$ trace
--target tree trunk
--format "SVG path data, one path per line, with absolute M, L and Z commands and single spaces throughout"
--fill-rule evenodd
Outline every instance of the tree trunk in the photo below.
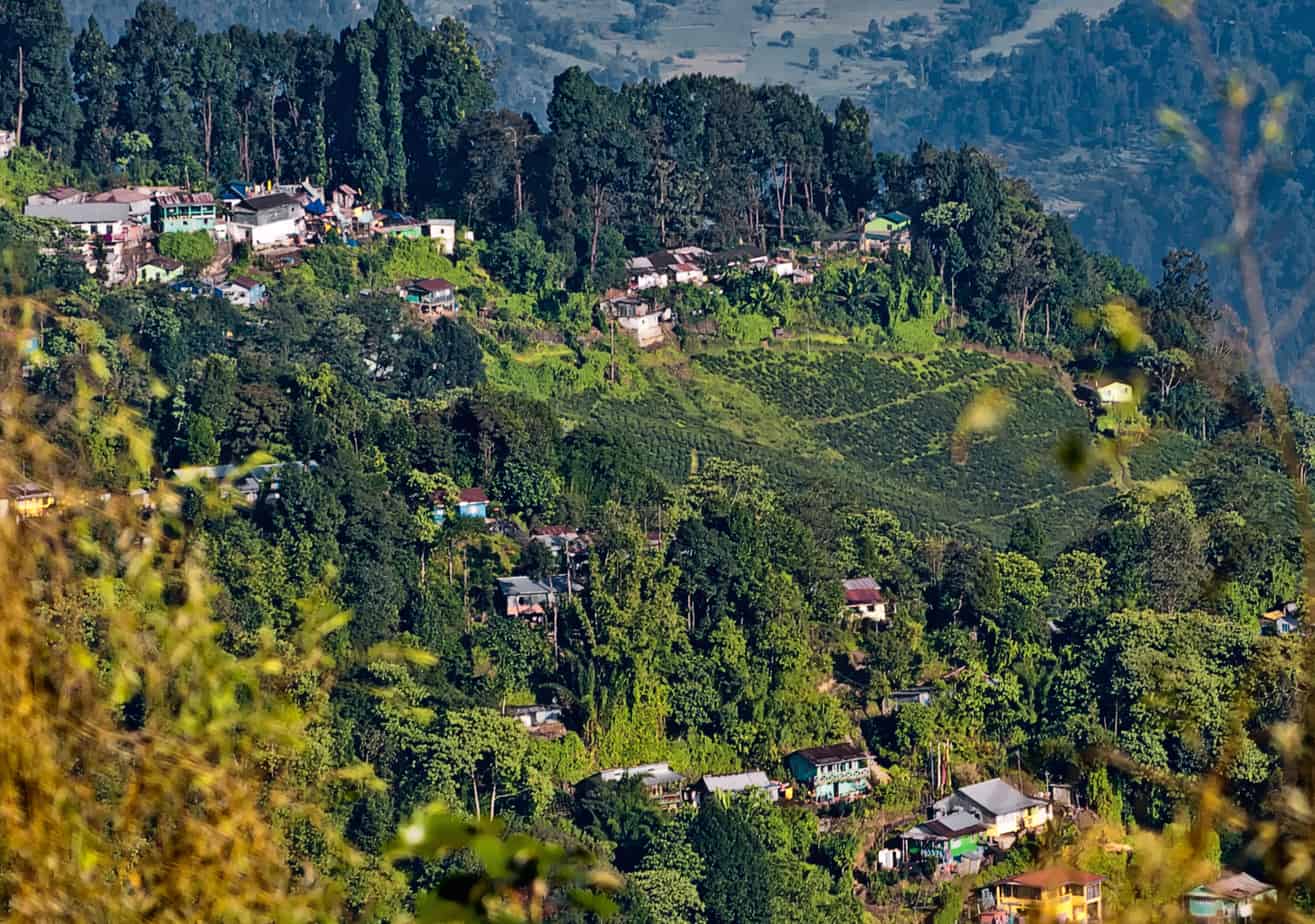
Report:
M 268 127 L 270 143 L 273 178 L 275 184 L 281 180 L 280 162 L 280 154 L 277 142 L 275 111 L 276 96 L 272 87 L 269 95 L 268 118 Z
M 1022 350 L 1026 345 L 1026 325 L 1031 313 L 1039 297 L 1039 293 L 1029 296 L 1025 289 L 1019 296 L 1016 308 L 1017 330 L 1017 346 Z
M 244 180 L 250 182 L 252 174 L 251 167 L 249 118 L 250 114 L 250 103 L 243 108 L 240 118 L 241 124 L 241 133 L 239 139 L 239 158 Z
M 205 155 L 205 168 L 207 177 L 211 176 L 212 148 L 213 126 L 213 108 L 212 95 L 208 93 L 204 96 L 202 111 L 203 137 L 203 143 Z
M 24 72 L 24 48 L 20 45 L 18 49 L 17 63 L 18 67 L 17 80 L 17 107 L 15 141 L 17 146 L 21 146 L 23 139 L 25 93 Z
M 515 219 L 518 224 L 524 212 L 524 202 L 523 179 L 521 162 L 517 157 L 514 175 L 515 205 Z
M 778 241 L 783 241 L 785 237 L 784 215 L 789 197 L 790 177 L 791 173 L 790 164 L 787 160 L 783 165 L 778 178 L 775 193 L 778 215 Z
M 659 160 L 656 170 L 657 178 L 657 212 L 660 240 L 663 246 L 668 245 L 666 205 L 668 201 L 669 183 L 670 176 L 674 169 L 674 163 L 668 160 Z
M 482 807 L 476 771 L 472 769 L 471 774 L 472 788 L 475 805 L 475 814 L 477 820 L 482 818 Z
M 590 246 L 590 273 L 592 277 L 596 270 L 598 242 L 600 234 L 604 211 L 605 191 L 600 183 L 595 183 L 592 188 L 591 201 L 592 224 Z

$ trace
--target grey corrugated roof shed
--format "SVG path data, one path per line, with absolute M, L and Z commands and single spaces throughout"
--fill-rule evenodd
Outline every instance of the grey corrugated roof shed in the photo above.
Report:
M 526 596 L 547 595 L 552 591 L 550 587 L 538 581 L 526 576 L 513 576 L 498 579 L 499 590 L 505 597 L 518 596 Z
M 666 762 L 642 765 L 626 768 L 617 768 L 602 771 L 595 776 L 605 782 L 620 782 L 626 779 L 633 778 L 641 780 L 645 785 L 660 786 L 678 784 L 684 779 L 681 775 L 673 771 Z
M 940 838 L 957 836 L 968 833 L 975 833 L 985 830 L 979 819 L 967 811 L 958 810 L 947 815 L 941 816 L 921 823 L 904 832 L 903 837 L 912 840 L 926 840 L 936 837 Z
M 771 782 L 766 773 L 760 770 L 755 770 L 735 774 L 717 775 L 703 775 L 701 782 L 705 789 L 710 792 L 741 792 L 748 789 L 769 787 Z
M 61 220 L 71 223 L 106 223 L 116 221 L 127 221 L 132 217 L 130 204 L 114 202 L 98 202 L 96 203 L 63 203 L 26 205 L 25 214 L 30 217 Z
M 1202 888 L 1218 896 L 1239 900 L 1253 897 L 1276 888 L 1245 873 L 1232 873 Z
M 298 201 L 285 193 L 278 192 L 245 199 L 240 203 L 239 208 L 245 211 L 258 211 L 292 205 L 300 205 Z
M 1042 804 L 1041 800 L 1029 797 L 1002 779 L 997 778 L 959 788 L 957 792 L 979 805 L 992 814 L 998 816 L 1020 811 L 1030 807 Z
M 864 746 L 843 742 L 835 744 L 802 749 L 793 752 L 816 766 L 843 761 L 853 760 L 872 759 Z

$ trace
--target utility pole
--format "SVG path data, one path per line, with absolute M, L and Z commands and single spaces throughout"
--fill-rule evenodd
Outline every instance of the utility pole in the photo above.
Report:
M 24 48 L 20 45 L 18 49 L 18 79 L 16 131 L 16 145 L 21 147 L 23 139 L 24 107 L 25 96 L 24 71 Z

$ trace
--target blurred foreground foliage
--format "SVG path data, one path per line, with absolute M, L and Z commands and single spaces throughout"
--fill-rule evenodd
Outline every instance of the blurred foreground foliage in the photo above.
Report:
M 108 406 L 101 387 L 109 372 L 93 353 L 79 371 L 73 399 L 55 404 L 24 389 L 25 347 L 46 308 L 32 299 L 10 298 L 0 304 L 6 322 L 0 330 L 0 482 L 7 490 L 32 481 L 51 488 L 60 501 L 55 514 L 41 517 L 0 516 L 0 553 L 7 579 L 0 601 L 0 739 L 0 907 L 15 920 L 277 922 L 337 920 L 344 900 L 340 883 L 363 859 L 339 835 L 324 809 L 327 788 L 378 786 L 368 764 L 318 775 L 306 755 L 335 677 L 332 636 L 349 622 L 349 614 L 320 600 L 301 600 L 302 630 L 291 640 L 265 633 L 240 657 L 222 648 L 212 605 L 217 589 L 183 511 L 198 499 L 166 483 L 122 495 L 85 490 L 84 464 L 51 441 L 51 432 L 94 434 L 142 484 L 150 484 L 150 433 L 132 410 Z M 466 851 L 480 871 L 438 880 L 431 893 L 416 899 L 416 920 L 537 922 L 563 902 L 606 915 L 612 906 L 597 890 L 619 886 L 586 855 L 503 832 L 498 822 L 469 822 L 437 806 L 423 809 L 401 834 L 384 875 L 403 888 L 400 865 Z M 292 843 L 317 842 L 320 864 L 293 861 Z M 199 500 L 208 505 L 226 503 L 214 492 Z

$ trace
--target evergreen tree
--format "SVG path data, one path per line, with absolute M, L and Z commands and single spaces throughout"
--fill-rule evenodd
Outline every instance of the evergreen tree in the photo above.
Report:
M 113 120 L 118 103 L 117 92 L 119 76 L 110 47 L 93 15 L 79 34 L 73 46 L 72 59 L 74 87 L 81 109 L 81 122 L 76 145 L 77 161 L 82 168 L 101 175 L 110 169 L 114 151 L 114 137 Z
M 313 29 L 309 34 L 297 38 L 295 48 L 295 86 L 291 115 L 297 128 L 289 142 L 293 145 L 294 175 L 306 177 L 318 185 L 328 181 L 329 175 L 326 99 L 332 79 L 333 39 Z
M 433 202 L 439 198 L 439 184 L 449 173 L 449 156 L 457 142 L 458 131 L 465 121 L 493 106 L 494 92 L 465 27 L 452 18 L 444 18 L 433 31 L 424 34 L 418 56 L 413 63 L 411 87 L 407 108 L 407 147 L 411 168 L 411 195 L 413 200 L 423 203 Z
M 833 213 L 828 216 L 834 221 L 848 220 L 859 209 L 865 208 L 871 201 L 875 193 L 876 167 L 872 146 L 869 140 L 870 126 L 869 112 L 846 97 L 837 106 L 833 121 L 828 125 L 826 152 L 827 165 L 834 189 L 839 198 L 839 214 Z
M 23 143 L 35 146 L 59 156 L 67 156 L 74 141 L 77 113 L 74 103 L 69 61 L 71 35 L 61 0 L 0 0 L 0 125 L 21 129 Z M 22 78 L 20 88 L 20 53 Z
M 708 799 L 703 802 L 690 830 L 690 843 L 702 858 L 706 869 L 701 888 L 710 924 L 766 924 L 770 919 L 770 883 L 766 851 L 756 835 L 737 814 L 724 808 L 718 799 Z
M 378 82 L 372 67 L 373 36 L 364 28 L 348 36 L 344 42 L 347 61 L 344 77 L 353 91 L 350 97 L 342 97 L 353 100 L 348 115 L 348 130 L 343 157 L 347 173 L 370 201 L 382 201 L 387 179 L 388 161 L 383 142 L 383 129 L 378 94 Z
M 387 170 L 384 189 L 384 202 L 398 208 L 404 208 L 406 199 L 406 157 L 403 144 L 402 71 L 401 51 L 394 37 L 386 36 L 382 48 L 384 60 L 382 86 L 382 112 L 384 133 L 387 150 Z
M 237 74 L 231 42 L 227 34 L 215 33 L 201 36 L 196 44 L 191 92 L 197 108 L 201 158 L 207 176 L 222 178 L 236 177 L 238 166 L 237 118 L 236 108 Z
M 418 31 L 414 18 L 402 0 L 381 0 L 372 21 L 378 40 L 378 52 L 376 58 L 376 71 L 380 76 L 382 119 L 388 164 L 384 195 L 385 202 L 399 208 L 405 207 L 407 195 L 407 158 L 404 146 L 404 81 L 415 53 Z
M 116 122 L 119 130 L 144 132 L 151 140 L 155 157 L 163 164 L 178 166 L 199 150 L 198 135 L 193 118 L 193 102 L 187 90 L 192 84 L 192 68 L 196 31 L 192 23 L 179 18 L 173 8 L 158 0 L 143 0 L 128 23 L 115 47 L 115 59 L 122 76 Z

